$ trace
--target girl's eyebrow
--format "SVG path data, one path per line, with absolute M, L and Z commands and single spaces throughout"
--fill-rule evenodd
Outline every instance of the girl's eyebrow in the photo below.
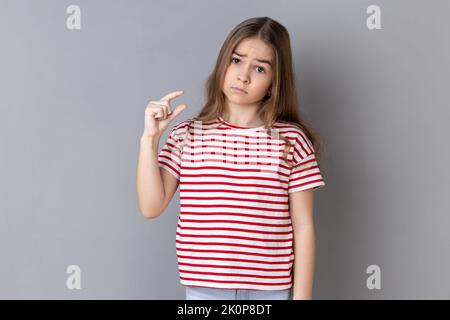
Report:
M 272 66 L 271 61 L 267 60 L 259 59 L 254 59 L 257 61 L 261 63 L 268 64 L 270 66 Z M 235 51 L 233 51 L 233 54 L 235 54 L 241 57 L 247 57 L 247 55 L 240 54 Z

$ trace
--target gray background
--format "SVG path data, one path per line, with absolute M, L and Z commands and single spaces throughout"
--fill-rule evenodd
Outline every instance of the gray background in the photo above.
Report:
M 327 187 L 315 193 L 315 218 L 317 234 L 317 251 L 314 299 L 450 299 L 449 169 L 448 139 L 450 54 L 448 16 L 450 5 L 445 1 L 212 1 L 34 1 L 0 0 L 0 299 L 184 299 L 184 289 L 179 283 L 175 249 L 178 191 L 166 212 L 156 220 L 145 220 L 137 210 L 135 175 L 145 107 L 149 100 L 158 99 L 170 91 L 185 90 L 185 95 L 175 100 L 175 106 L 184 102 L 189 106 L 175 121 L 181 121 L 197 114 L 204 100 L 203 86 L 226 36 L 236 24 L 250 17 L 269 16 L 286 26 L 291 35 L 298 88 L 304 113 L 326 140 L 329 155 L 320 162 Z M 81 6 L 81 31 L 66 29 L 66 9 L 71 3 Z M 82 289 L 68 291 L 66 267 L 73 264 L 81 266 Z M 368 30 L 366 9 L 371 3 L 381 6 L 381 30 Z M 368 265 L 378 265 L 381 269 L 381 290 L 369 290 L 366 286 Z

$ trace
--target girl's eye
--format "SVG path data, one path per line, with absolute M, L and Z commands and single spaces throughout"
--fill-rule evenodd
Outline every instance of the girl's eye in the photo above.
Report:
M 235 60 L 240 61 L 240 59 L 238 58 L 232 57 L 231 59 L 233 63 Z M 263 70 L 263 72 L 265 72 L 264 68 L 263 68 L 259 66 L 256 67 L 259 68 Z
M 265 71 L 264 68 L 258 66 L 257 68 L 259 68 L 263 70 L 263 73 Z

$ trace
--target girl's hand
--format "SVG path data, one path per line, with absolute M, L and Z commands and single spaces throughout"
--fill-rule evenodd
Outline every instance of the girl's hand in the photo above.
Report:
M 155 137 L 160 136 L 166 129 L 171 121 L 180 114 L 183 110 L 187 108 L 187 104 L 179 104 L 172 112 L 172 108 L 170 105 L 170 101 L 183 94 L 183 91 L 177 91 L 168 94 L 162 98 L 158 101 L 150 101 L 145 110 L 145 126 L 143 136 L 148 137 Z

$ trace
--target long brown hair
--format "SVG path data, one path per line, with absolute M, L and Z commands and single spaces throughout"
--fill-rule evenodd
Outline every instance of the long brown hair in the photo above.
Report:
M 271 127 L 275 121 L 282 121 L 290 123 L 300 128 L 311 142 L 314 148 L 317 160 L 320 156 L 322 145 L 320 136 L 299 113 L 299 104 L 296 89 L 292 55 L 289 33 L 285 27 L 276 21 L 268 17 L 254 17 L 246 20 L 238 24 L 228 35 L 221 48 L 213 71 L 208 77 L 205 88 L 207 100 L 198 115 L 192 119 L 187 127 L 189 133 L 191 124 L 196 121 L 215 121 L 218 116 L 222 117 L 225 104 L 225 98 L 222 89 L 225 74 L 231 60 L 233 51 L 243 39 L 255 37 L 263 41 L 274 50 L 274 69 L 270 94 L 265 96 L 262 100 L 259 115 L 268 134 L 271 135 Z M 292 145 L 286 137 L 279 135 L 286 143 L 283 157 L 287 158 L 287 152 Z

